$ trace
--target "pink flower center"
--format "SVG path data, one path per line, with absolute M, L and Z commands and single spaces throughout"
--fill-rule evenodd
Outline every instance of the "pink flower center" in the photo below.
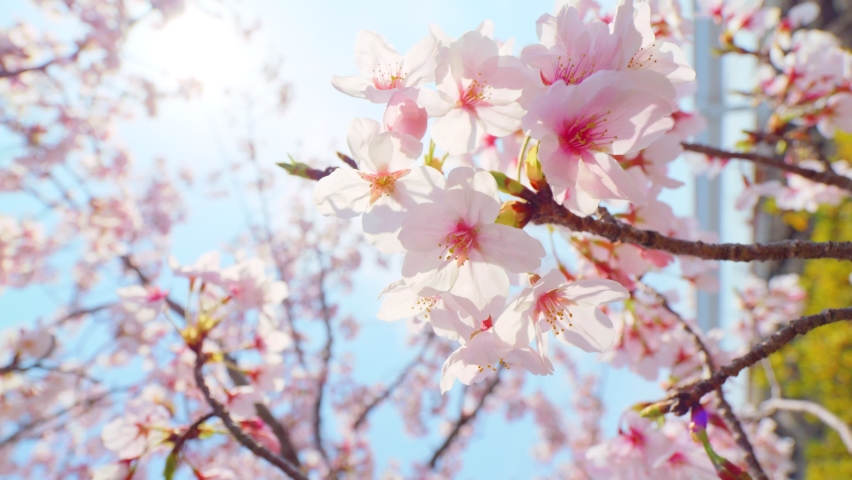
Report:
M 573 326 L 572 321 L 573 315 L 568 309 L 568 307 L 576 305 L 573 301 L 563 297 L 560 290 L 551 290 L 538 298 L 534 312 L 534 318 L 538 319 L 542 316 L 551 327 L 555 335 L 565 331 L 560 322 L 566 321 L 569 327 Z
M 373 86 L 379 90 L 388 90 L 402 88 L 404 85 L 406 75 L 401 71 L 400 64 L 398 63 L 394 65 L 389 64 L 385 66 L 380 65 L 375 69 L 373 71 Z
M 469 251 L 478 249 L 477 237 L 478 233 L 477 229 L 466 224 L 463 220 L 459 220 L 454 230 L 447 234 L 443 243 L 438 245 L 444 248 L 440 258 L 447 260 L 455 259 L 459 266 L 463 265 L 467 260 L 469 256 Z
M 596 64 L 584 54 L 583 54 L 577 62 L 570 58 L 563 61 L 562 56 L 558 57 L 558 64 L 551 78 L 547 78 L 543 72 L 540 72 L 540 77 L 544 85 L 548 86 L 559 80 L 564 81 L 567 85 L 578 84 L 590 75 L 596 71 Z
M 167 297 L 169 291 L 164 291 L 156 287 L 152 287 L 154 288 L 149 289 L 147 298 L 145 299 L 149 302 L 157 302 Z
M 590 149 L 601 151 L 607 151 L 612 141 L 619 137 L 609 134 L 605 127 L 608 122 L 607 115 L 609 111 L 605 114 L 601 114 L 590 117 L 567 120 L 563 125 L 562 129 L 559 133 L 559 140 L 561 148 L 571 153 L 575 153 Z
M 359 173 L 362 178 L 370 183 L 371 192 L 370 203 L 371 205 L 382 196 L 385 195 L 391 195 L 395 189 L 395 184 L 398 179 L 409 173 L 410 169 L 405 169 L 394 172 L 375 174 Z
M 490 98 L 489 86 L 486 85 L 487 81 L 483 82 L 475 79 L 465 88 L 460 85 L 459 92 L 459 99 L 456 103 L 457 107 L 470 111 L 475 109 L 478 107 L 487 106 Z

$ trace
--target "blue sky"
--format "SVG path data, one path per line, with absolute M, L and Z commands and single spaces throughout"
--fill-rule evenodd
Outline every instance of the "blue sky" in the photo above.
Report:
M 130 37 L 124 58 L 128 67 L 152 74 L 166 86 L 182 75 L 199 75 L 206 84 L 204 95 L 193 102 L 164 101 L 157 118 L 141 117 L 120 123 L 119 136 L 143 168 L 161 156 L 177 169 L 185 165 L 199 173 L 212 171 L 241 158 L 235 142 L 244 124 L 238 114 L 235 123 L 226 119 L 238 112 L 234 98 L 221 94 L 223 87 L 248 88 L 256 97 L 258 111 L 275 102 L 274 97 L 264 98 L 252 71 L 271 51 L 280 54 L 283 61 L 282 75 L 292 86 L 292 100 L 283 116 L 264 117 L 254 124 L 259 141 L 258 160 L 266 165 L 285 160 L 288 153 L 308 163 L 333 163 L 333 151 L 345 151 L 345 131 L 354 117 L 381 118 L 382 107 L 343 95 L 331 87 L 330 76 L 356 74 L 352 51 L 357 31 L 364 29 L 380 32 L 402 53 L 428 33 L 428 25 L 435 23 L 451 36 L 458 36 L 486 19 L 494 20 L 498 39 L 516 38 L 516 54 L 521 46 L 535 41 L 535 19 L 553 9 L 553 1 L 386 1 L 382 0 L 305 2 L 268 0 L 242 1 L 246 18 L 262 17 L 263 28 L 250 46 L 239 41 L 222 22 L 194 12 L 161 30 L 141 30 Z M 356 375 L 359 379 L 389 381 L 412 356 L 404 344 L 405 324 L 386 324 L 371 317 L 379 305 L 371 299 L 396 275 L 368 268 L 361 272 L 345 309 L 359 312 L 364 322 L 360 343 L 344 347 L 357 354 Z M 508 424 L 495 414 L 482 423 L 466 456 L 462 478 L 529 478 L 532 461 L 529 450 L 536 438 L 529 420 Z M 218 248 L 245 229 L 244 214 L 257 215 L 249 192 L 234 191 L 228 202 L 211 202 L 199 194 L 189 197 L 191 219 L 173 234 L 174 255 L 183 262 L 192 261 L 204 252 Z M 592 356 L 580 353 L 577 357 L 585 370 L 599 372 L 607 379 L 602 389 L 607 407 L 605 434 L 614 435 L 619 413 L 633 403 L 658 397 L 658 387 L 626 372 L 601 367 Z M 393 457 L 406 464 L 408 460 L 426 460 L 440 438 L 414 439 L 404 434 L 401 420 L 389 408 L 381 409 L 372 422 L 375 450 L 380 467 Z M 55 288 L 34 287 L 22 291 L 8 290 L 0 296 L 0 321 L 5 326 L 49 314 L 54 307 Z M 690 215 L 694 204 L 689 166 L 679 160 L 673 167 L 673 175 L 688 185 L 665 195 L 679 215 Z M 748 240 L 740 220 L 730 216 L 723 226 L 722 241 Z M 569 393 L 558 376 L 528 379 L 531 386 L 546 385 L 546 391 L 563 397 Z M 725 176 L 726 215 L 738 188 L 737 172 L 729 168 Z M 732 118 L 726 127 L 727 143 L 732 143 L 738 128 L 747 128 L 749 117 Z M 17 14 L 26 14 L 19 0 L 0 6 L 0 19 L 10 9 Z M 722 278 L 733 278 L 741 273 L 736 267 L 725 267 Z M 664 275 L 657 276 L 658 286 L 676 285 Z M 294 188 L 293 179 L 281 179 L 280 188 Z M 731 302 L 723 299 L 724 311 L 732 315 Z M 11 211 L 18 211 L 20 205 L 8 206 Z

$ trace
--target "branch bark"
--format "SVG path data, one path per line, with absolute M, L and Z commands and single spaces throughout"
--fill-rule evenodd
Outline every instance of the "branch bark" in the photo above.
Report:
M 750 161 L 756 164 L 767 166 L 795 174 L 812 181 L 834 186 L 848 191 L 852 191 L 852 179 L 829 171 L 818 171 L 801 167 L 797 165 L 784 162 L 782 158 L 774 157 L 748 152 L 732 152 L 698 144 L 682 143 L 684 150 L 700 153 L 713 157 L 731 159 L 738 159 Z
M 793 321 L 772 335 L 766 340 L 753 346 L 748 353 L 735 359 L 729 364 L 720 368 L 710 378 L 700 381 L 681 390 L 669 399 L 661 408 L 662 413 L 672 412 L 679 416 L 687 413 L 706 394 L 721 387 L 728 378 L 737 376 L 742 370 L 753 365 L 777 351 L 790 342 L 798 335 L 803 335 L 821 326 L 845 320 L 852 320 L 852 307 L 839 309 L 829 309 L 817 314 L 803 317 Z
M 768 480 L 768 477 L 757 459 L 750 441 L 733 409 L 726 399 L 721 386 L 715 389 L 719 408 L 731 432 L 735 442 L 743 451 L 750 473 L 755 480 Z M 705 377 L 712 377 L 716 368 L 710 352 L 700 336 L 682 316 L 672 309 L 665 297 L 649 287 L 644 287 L 648 290 L 652 291 L 661 303 L 664 308 L 675 316 L 681 324 L 682 328 L 691 336 L 702 358 Z
M 308 480 L 306 476 L 295 466 L 287 460 L 276 455 L 246 434 L 232 419 L 224 406 L 213 397 L 209 388 L 204 381 L 203 368 L 205 361 L 205 354 L 201 352 L 199 346 L 199 351 L 195 351 L 196 357 L 194 368 L 194 377 L 197 385 L 203 396 L 212 409 L 214 414 L 221 419 L 227 429 L 236 440 L 255 455 L 265 460 L 293 479 L 300 480 Z
M 563 226 L 575 231 L 589 232 L 605 238 L 612 242 L 624 242 L 650 249 L 663 251 L 678 255 L 686 255 L 708 260 L 721 260 L 739 262 L 757 262 L 782 260 L 794 258 L 801 259 L 831 258 L 841 260 L 852 260 L 852 242 L 818 242 L 791 240 L 759 244 L 710 244 L 699 241 L 692 241 L 669 237 L 655 231 L 639 229 L 617 220 L 597 219 L 591 216 L 583 217 L 575 215 L 553 200 L 552 191 L 546 184 L 540 191 L 534 192 L 524 188 L 518 195 L 529 204 L 529 222 L 536 224 L 550 224 Z M 335 170 L 334 166 L 322 171 L 309 168 L 311 175 L 304 177 L 316 180 L 325 177 Z
M 371 411 L 377 407 L 382 402 L 388 398 L 393 392 L 405 379 L 409 374 L 423 359 L 431 344 L 435 337 L 434 333 L 430 332 L 418 356 L 403 368 L 401 372 L 393 382 L 380 394 L 367 404 L 355 421 L 352 425 L 352 430 L 358 430 L 366 420 Z
M 848 452 L 852 455 L 852 431 L 845 422 L 821 405 L 811 401 L 777 398 L 772 398 L 761 403 L 758 415 L 762 417 L 768 416 L 779 410 L 807 413 L 816 417 L 826 425 L 834 430 L 838 433 Z
M 500 382 L 500 373 L 502 369 L 497 372 L 494 378 L 488 385 L 486 389 L 483 393 L 474 409 L 469 413 L 461 412 L 452 429 L 443 442 L 434 453 L 428 463 L 429 467 L 434 470 L 439 460 L 447 451 L 457 438 L 462 428 L 467 424 L 473 420 L 482 409 L 487 399 L 493 392 Z

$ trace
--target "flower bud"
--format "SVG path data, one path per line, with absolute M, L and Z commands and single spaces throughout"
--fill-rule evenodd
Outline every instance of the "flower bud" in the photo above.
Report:
M 541 189 L 545 185 L 546 181 L 542 168 L 542 166 L 537 156 L 538 146 L 532 146 L 526 154 L 524 161 L 525 172 L 531 186 L 537 191 Z
M 706 411 L 699 403 L 693 407 L 691 411 L 691 415 L 690 432 L 694 434 L 706 430 L 708 422 L 708 415 Z
M 423 138 L 427 128 L 428 116 L 426 110 L 418 105 L 416 101 L 416 91 L 412 89 L 404 89 L 394 94 L 390 99 L 383 117 L 384 128 L 388 131 L 396 132 L 413 136 L 419 140 Z
M 511 226 L 517 228 L 523 228 L 528 223 L 530 216 L 529 206 L 527 203 L 518 201 L 508 201 L 503 204 L 495 222 L 496 223 Z

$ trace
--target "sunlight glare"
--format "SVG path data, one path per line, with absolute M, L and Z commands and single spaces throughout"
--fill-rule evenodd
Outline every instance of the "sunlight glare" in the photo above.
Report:
M 248 68 L 248 42 L 238 35 L 232 23 L 225 20 L 189 7 L 185 13 L 170 21 L 164 28 L 153 31 L 146 48 L 145 57 L 171 77 L 178 79 L 194 78 L 204 86 L 205 90 L 226 88 L 241 85 L 245 81 Z

